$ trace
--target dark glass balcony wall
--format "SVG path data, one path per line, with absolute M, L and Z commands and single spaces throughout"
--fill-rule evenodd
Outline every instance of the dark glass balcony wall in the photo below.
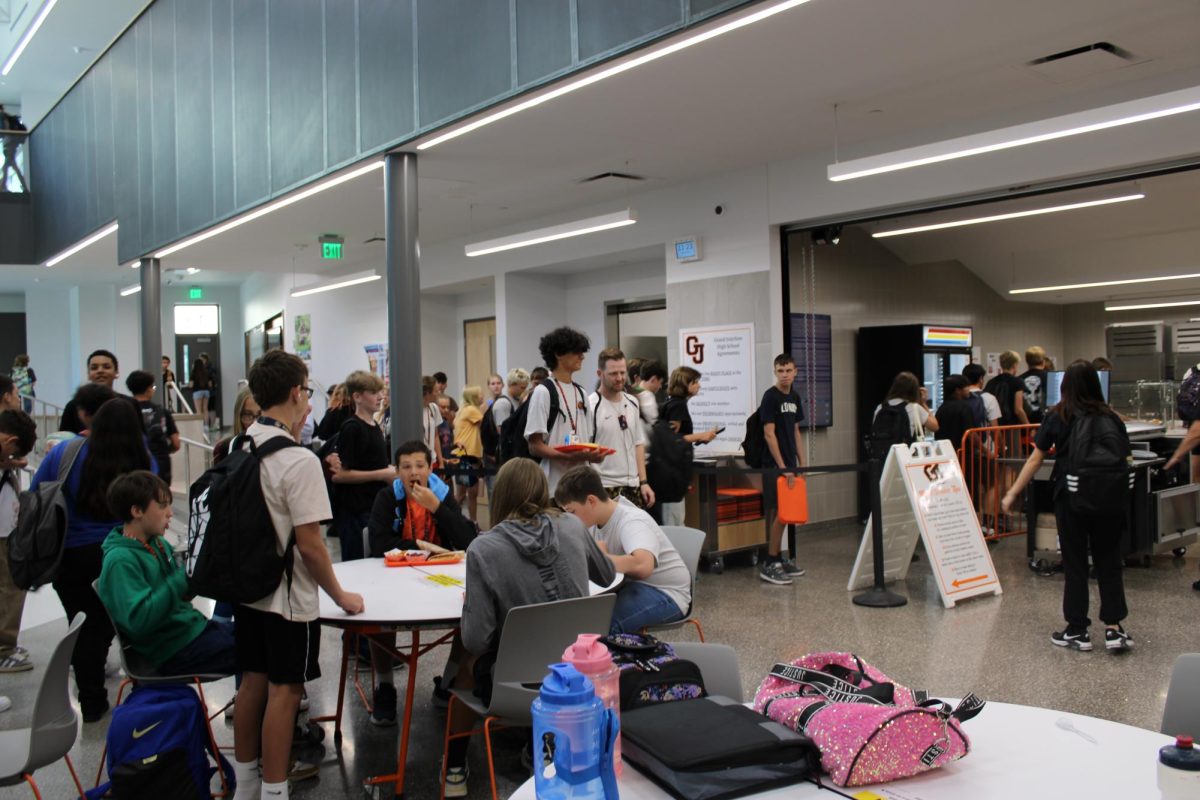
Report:
M 157 0 L 137 19 L 33 131 L 31 152 L 37 256 L 44 259 L 114 219 L 120 222 L 119 257 L 124 263 L 366 156 L 395 147 L 431 129 L 749 2 L 745 0 Z

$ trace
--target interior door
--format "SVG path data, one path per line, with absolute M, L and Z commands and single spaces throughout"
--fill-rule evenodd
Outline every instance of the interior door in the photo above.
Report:
M 184 388 L 190 383 L 192 365 L 201 353 L 207 353 L 211 364 L 216 387 L 209 400 L 209 407 L 215 417 L 223 420 L 221 405 L 221 392 L 223 381 L 221 370 L 220 340 L 218 334 L 175 334 L 175 349 L 176 379 L 182 391 L 194 409 L 195 405 L 190 388 Z
M 494 317 L 464 321 L 465 359 L 465 367 L 466 385 L 474 385 L 485 389 L 489 375 L 496 371 L 496 321 Z M 451 385 L 446 390 L 457 399 L 459 394 Z

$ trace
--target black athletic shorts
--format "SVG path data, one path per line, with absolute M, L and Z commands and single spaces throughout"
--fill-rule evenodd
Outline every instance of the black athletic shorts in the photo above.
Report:
M 235 618 L 235 636 L 237 663 L 239 672 L 265 673 L 270 684 L 299 684 L 320 678 L 319 655 L 321 627 L 318 622 L 292 622 L 275 613 L 266 612 L 239 604 Z

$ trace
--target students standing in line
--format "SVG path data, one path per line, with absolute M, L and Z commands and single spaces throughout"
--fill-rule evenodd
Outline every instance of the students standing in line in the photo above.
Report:
M 639 366 L 637 379 L 633 381 L 632 390 L 639 403 L 641 419 L 647 434 L 659 415 L 658 395 L 666 383 L 667 379 L 667 373 L 663 365 L 658 360 L 644 360 Z
M 88 377 L 88 382 L 100 385 L 112 390 L 114 381 L 119 376 L 117 358 L 109 350 L 94 350 L 88 357 L 86 362 Z M 74 397 L 64 408 L 60 421 L 59 430 L 72 432 L 77 434 L 82 433 L 85 427 L 76 410 Z
M 701 382 L 701 373 L 690 367 L 682 366 L 672 371 L 667 389 L 668 399 L 659 409 L 659 417 L 668 423 L 673 431 L 687 442 L 694 444 L 708 443 L 716 438 L 718 428 L 702 432 L 696 434 L 688 407 L 688 400 L 700 392 Z M 662 525 L 682 526 L 684 522 L 684 502 L 662 503 Z
M 989 380 L 983 390 L 996 397 L 1001 413 L 999 425 L 1005 426 L 1030 424 L 1030 419 L 1027 413 L 1026 385 L 1016 374 L 1020 357 L 1015 351 L 1005 351 L 1000 356 L 999 361 L 1001 373 Z
M 439 371 L 433 374 L 435 395 L 440 398 L 440 397 L 445 396 L 448 383 L 447 375 L 443 372 Z
M 305 682 L 319 678 L 320 631 L 318 585 L 349 615 L 364 611 L 363 597 L 343 589 L 336 576 L 319 527 L 331 514 L 320 461 L 311 450 L 301 447 L 287 447 L 262 459 L 259 476 L 281 554 L 294 535 L 294 567 L 271 595 L 253 603 L 238 605 L 235 634 L 237 661 L 242 677 L 235 706 L 234 731 L 236 791 L 232 800 L 257 800 L 262 797 L 286 799 L 289 795 L 287 779 L 295 721 Z M 311 408 L 307 366 L 298 356 L 272 349 L 259 358 L 248 372 L 249 387 L 264 413 L 246 432 L 259 448 L 277 436 L 296 439 Z M 261 779 L 257 767 L 262 756 Z
M 530 372 L 530 383 L 527 395 L 532 392 L 534 388 L 544 382 L 549 376 L 549 370 L 543 366 L 535 366 Z
M 800 398 L 793 388 L 796 371 L 795 361 L 788 353 L 782 353 L 773 360 L 775 383 L 765 391 L 758 410 L 768 451 L 776 468 L 786 471 L 805 467 L 805 455 L 801 425 L 804 419 L 804 409 Z M 792 584 L 792 578 L 803 576 L 806 571 L 795 563 L 795 542 L 789 542 L 789 559 L 782 556 L 782 537 L 785 524 L 779 519 L 777 482 L 774 476 L 765 475 L 763 481 L 763 507 L 771 517 L 767 556 L 759 565 L 759 576 L 762 581 L 778 585 Z M 786 472 L 788 489 L 794 488 L 796 477 L 794 472 Z
M 640 509 L 651 508 L 655 503 L 654 493 L 647 480 L 646 465 L 646 440 L 641 420 L 641 408 L 636 397 L 626 392 L 626 360 L 622 351 L 614 346 L 602 350 L 598 357 L 599 391 L 588 398 L 588 409 L 592 419 L 595 443 L 615 451 L 600 464 L 598 471 L 605 490 L 612 499 L 623 497 Z
M 952 375 L 945 378 L 943 394 L 944 401 L 935 414 L 938 424 L 937 439 L 949 441 L 956 453 L 961 449 L 963 438 L 967 430 L 977 427 L 974 411 L 968 399 L 970 395 L 967 379 L 961 375 Z
M 499 396 L 492 405 L 493 421 L 499 434 L 504 423 L 521 405 L 530 384 L 530 374 L 522 368 L 513 368 L 508 373 L 506 381 L 507 391 Z
M 503 393 L 505 389 L 505 379 L 498 374 L 492 373 L 488 378 L 488 396 L 486 400 L 486 406 L 490 407 Z
M 594 433 L 587 407 L 585 389 L 573 381 L 573 375 L 582 368 L 584 356 L 591 347 L 587 335 L 568 327 L 560 327 L 543 336 L 539 343 L 539 351 L 551 375 L 531 392 L 525 432 L 531 455 L 541 460 L 541 466 L 549 484 L 549 491 L 553 493 L 559 478 L 572 466 L 580 462 L 601 463 L 605 458 L 596 450 L 563 453 L 555 447 L 592 442 Z M 556 400 L 556 413 L 551 417 L 553 392 Z
M 1011 513 L 1020 494 L 1034 477 L 1051 448 L 1056 452 L 1052 478 L 1055 513 L 1064 568 L 1063 614 L 1068 627 L 1051 635 L 1053 645 L 1085 651 L 1093 649 L 1089 629 L 1089 551 L 1100 593 L 1099 619 L 1105 624 L 1104 642 L 1106 650 L 1125 651 L 1134 643 L 1121 624 L 1128 614 L 1123 585 L 1123 565 L 1119 547 L 1126 520 L 1128 490 L 1126 473 L 1117 472 L 1106 495 L 1118 501 L 1112 513 L 1077 511 L 1081 498 L 1091 505 L 1104 505 L 1104 497 L 1094 497 L 1088 479 L 1068 474 L 1072 446 L 1087 446 L 1089 454 L 1096 452 L 1092 436 L 1117 437 L 1116 441 L 1104 443 L 1105 450 L 1117 445 L 1128 455 L 1130 448 L 1126 427 L 1106 403 L 1096 370 L 1088 362 L 1076 362 L 1067 369 L 1061 386 L 1061 402 L 1049 411 L 1037 432 L 1034 449 L 1017 478 L 1002 500 L 1002 509 Z M 1090 429 L 1092 437 L 1083 434 Z
M 421 381 L 423 411 L 422 416 L 422 440 L 432 456 L 431 468 L 436 470 L 442 467 L 444 460 L 438 428 L 442 421 L 441 413 L 437 403 L 434 379 L 430 376 L 422 376 Z
M 445 395 L 439 395 L 436 402 L 441 420 L 437 427 L 439 445 L 443 458 L 441 466 L 446 466 L 452 463 L 457 463 L 457 459 L 453 455 L 454 444 L 453 440 L 456 411 L 451 399 Z
M 341 546 L 342 562 L 364 558 L 363 532 L 367 527 L 375 496 L 395 475 L 388 456 L 386 440 L 382 429 L 374 417 L 380 406 L 384 383 L 376 374 L 361 369 L 350 374 L 344 383 L 355 412 L 339 429 L 338 452 L 340 463 L 334 468 L 332 477 L 336 493 L 334 520 Z
M 142 418 L 146 433 L 148 446 L 158 465 L 158 474 L 169 487 L 172 481 L 171 455 L 181 449 L 180 435 L 172 415 L 169 410 L 153 402 L 156 389 L 152 374 L 142 370 L 135 370 L 126 378 L 126 386 L 133 396 Z
M 101 572 L 102 558 L 101 544 L 110 531 L 122 523 L 112 515 L 107 502 L 107 489 L 116 477 L 137 470 L 154 470 L 154 462 L 146 445 L 143 424 L 134 405 L 101 386 L 82 387 L 76 396 L 79 415 L 89 435 L 60 443 L 44 459 L 33 479 L 30 488 L 35 489 L 43 482 L 57 480 L 59 466 L 65 458 L 75 458 L 65 482 L 68 523 L 61 566 L 52 584 L 70 620 L 82 611 L 87 615 L 72 657 L 83 720 L 87 723 L 99 721 L 109 709 L 105 684 L 105 662 L 114 633 L 107 614 L 91 585 Z M 85 388 L 91 388 L 94 393 L 105 393 L 110 398 L 91 416 L 89 398 L 80 398 Z
M 1025 395 L 1028 407 L 1028 421 L 1032 424 L 1040 424 L 1044 417 L 1046 401 L 1046 370 L 1053 367 L 1046 366 L 1048 360 L 1044 349 L 1039 346 L 1032 346 L 1025 351 L 1025 361 L 1028 369 L 1018 377 L 1023 382 L 1025 389 Z
M 477 521 L 479 482 L 478 468 L 482 466 L 483 449 L 480 426 L 483 420 L 483 392 L 479 386 L 466 386 L 462 391 L 463 406 L 455 416 L 454 425 L 454 450 L 459 459 L 460 467 L 470 470 L 456 475 L 454 479 L 455 489 L 455 498 L 460 505 L 466 500 L 465 510 L 472 521 Z

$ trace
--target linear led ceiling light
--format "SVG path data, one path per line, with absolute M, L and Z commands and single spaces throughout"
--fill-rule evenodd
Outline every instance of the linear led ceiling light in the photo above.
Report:
M 474 257 L 509 250 L 635 224 L 637 220 L 635 212 L 630 208 L 619 212 L 598 216 L 471 244 L 465 246 L 465 256 Z
M 1026 217 L 1060 212 L 1142 199 L 1146 196 L 1140 192 L 1115 197 L 1026 210 L 913 227 L 876 232 L 872 234 L 874 238 L 884 238 L 950 228 L 1015 219 Z
M 0 69 L 0 76 L 7 76 L 10 72 L 30 42 L 36 34 L 55 5 L 58 0 L 46 0 L 35 18 Z
M 900 150 L 828 165 L 827 174 L 830 181 L 843 181 L 998 151 L 1200 110 L 1200 86 L 1184 89 L 1102 107 Z
M 141 292 L 141 288 L 140 284 L 136 284 L 125 288 L 120 291 L 120 296 L 125 297 Z
M 1183 299 L 1163 297 L 1159 298 L 1134 299 L 1123 301 L 1109 301 L 1105 303 L 1105 311 L 1114 311 L 1137 310 L 1200 305 L 1200 299 Z
M 382 276 L 373 272 L 368 274 L 355 277 L 351 277 L 340 281 L 328 284 L 315 286 L 291 292 L 290 296 L 294 298 L 311 295 L 379 280 Z
M 385 162 L 380 160 L 339 175 L 268 204 L 243 215 L 178 242 L 155 253 L 155 258 L 163 258 L 198 243 L 221 234 L 239 226 L 346 182 L 383 167 Z
M 48 267 L 52 267 L 73 255 L 117 231 L 119 226 L 117 222 L 111 224 L 62 251 L 46 261 L 44 266 Z
M 592 73 L 556 86 L 547 91 L 481 117 L 473 121 L 445 132 L 417 146 L 417 150 L 425 150 L 523 111 L 622 73 L 738 29 L 742 28 L 804 4 L 809 0 L 783 0 L 749 14 L 650 49 L 635 56 Z
M 1200 279 L 1200 273 L 1130 279 L 1125 279 L 1074 284 L 1016 289 L 1009 290 L 1009 294 L 1022 294 L 1105 287 L 1187 279 Z

